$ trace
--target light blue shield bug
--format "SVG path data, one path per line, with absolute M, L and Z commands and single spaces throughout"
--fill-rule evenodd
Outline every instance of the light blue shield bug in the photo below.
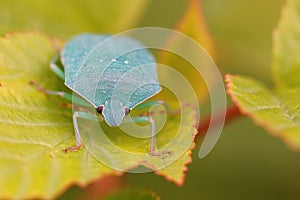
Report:
M 155 60 L 152 54 L 139 42 L 133 38 L 122 36 L 99 35 L 93 34 L 82 34 L 76 36 L 66 43 L 60 54 L 60 60 L 58 55 L 51 61 L 50 66 L 54 73 L 64 80 L 66 86 L 84 99 L 74 98 L 72 100 L 72 95 L 65 92 L 58 91 L 44 90 L 35 80 L 30 83 L 35 86 L 42 92 L 53 95 L 58 95 L 72 101 L 77 104 L 84 106 L 88 102 L 93 105 L 98 113 L 102 115 L 105 121 L 109 126 L 114 127 L 119 126 L 124 119 L 125 115 L 129 114 L 133 108 L 145 108 L 150 107 L 155 104 L 162 104 L 168 111 L 172 112 L 165 102 L 160 100 L 143 102 L 161 91 L 161 87 L 158 81 Z M 66 148 L 65 151 L 75 151 L 81 148 L 82 145 L 77 120 L 78 117 L 89 119 L 94 119 L 89 113 L 81 111 L 75 111 L 73 115 L 73 121 L 76 139 L 76 146 Z M 155 121 L 148 115 L 133 117 L 131 121 L 138 122 L 149 122 L 152 126 L 152 135 L 150 145 L 150 153 L 153 155 L 161 155 L 155 151 L 154 145 L 155 125 Z M 58 65 L 59 60 L 65 69 L 63 71 Z

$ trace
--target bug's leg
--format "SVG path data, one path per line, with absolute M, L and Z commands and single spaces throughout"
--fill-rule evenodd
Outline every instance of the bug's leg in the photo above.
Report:
M 151 106 L 156 105 L 158 104 L 164 106 L 165 110 L 166 108 L 167 113 L 175 115 L 180 113 L 180 108 L 179 110 L 175 110 L 171 109 L 167 103 L 165 101 L 161 100 L 152 100 L 154 101 L 145 102 L 135 107 L 135 109 L 139 109 L 137 110 L 153 107 Z
M 157 156 L 161 156 L 166 154 L 171 155 L 172 153 L 171 151 L 163 152 L 159 152 L 155 151 L 155 133 L 156 129 L 155 122 L 152 118 L 151 116 L 139 116 L 137 117 L 133 117 L 132 120 L 134 122 L 149 122 L 151 125 L 151 133 L 150 148 L 150 152 L 149 150 L 150 155 Z M 125 118 L 124 122 L 127 123 L 132 121 L 127 121 Z
M 81 118 L 89 120 L 97 121 L 97 118 L 94 116 L 90 114 L 85 112 L 77 111 L 78 112 L 74 112 L 73 117 L 73 121 L 75 133 L 76 142 L 76 146 L 70 147 L 68 147 L 63 150 L 64 152 L 75 151 L 79 150 L 82 146 L 81 138 L 80 135 L 80 131 L 79 131 L 77 119 L 80 117 Z
M 29 83 L 35 87 L 41 92 L 51 95 L 57 95 L 62 97 L 81 106 L 85 106 L 89 105 L 87 102 L 81 99 L 74 96 L 72 98 L 72 95 L 62 91 L 58 91 L 46 90 L 35 81 L 33 80 L 32 79 Z M 57 64 L 59 61 L 59 55 L 57 55 L 51 60 L 50 65 L 50 69 L 59 77 L 63 80 L 65 80 L 65 76 L 64 72 Z
M 67 108 L 75 108 L 75 110 L 80 111 L 86 111 L 87 112 L 83 107 L 76 105 L 75 105 L 71 103 L 66 102 L 62 102 L 61 101 L 60 106 Z
M 64 72 L 57 64 L 59 61 L 59 55 L 57 55 L 51 60 L 50 65 L 50 69 L 59 77 L 63 80 L 65 80 L 65 76 Z
M 47 90 L 45 89 L 36 82 L 37 81 L 31 80 L 29 83 L 33 86 L 37 88 L 39 91 L 45 94 L 52 95 L 56 95 L 68 100 L 77 104 L 78 105 L 83 106 L 85 106 L 90 105 L 87 102 L 82 99 L 76 97 L 70 94 L 63 91 L 59 91 Z

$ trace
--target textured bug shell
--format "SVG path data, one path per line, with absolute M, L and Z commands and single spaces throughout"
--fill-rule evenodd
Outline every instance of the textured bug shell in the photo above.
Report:
M 87 100 L 96 107 L 103 105 L 104 108 L 102 113 L 107 123 L 111 126 L 118 126 L 122 121 L 125 114 L 124 107 L 132 108 L 159 92 L 161 88 L 158 81 L 155 60 L 151 53 L 139 42 L 129 37 L 119 36 L 118 37 L 106 35 L 82 34 L 71 39 L 65 46 L 61 53 L 61 60 L 64 66 L 65 74 L 65 85 Z

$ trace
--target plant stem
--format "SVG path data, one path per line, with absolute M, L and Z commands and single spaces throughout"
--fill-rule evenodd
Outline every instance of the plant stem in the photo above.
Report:
M 199 125 L 197 129 L 198 133 L 195 139 L 195 141 L 197 141 L 198 142 L 200 138 L 204 133 L 205 135 L 207 131 L 209 127 L 209 126 L 213 126 L 215 123 L 215 125 L 222 122 L 222 115 L 217 113 L 216 116 L 215 114 L 216 119 L 214 124 L 210 125 L 211 116 L 209 116 L 200 121 Z M 227 108 L 226 113 L 225 120 L 225 124 L 234 119 L 240 116 L 241 116 L 241 112 L 240 112 L 238 107 L 235 105 L 232 106 Z

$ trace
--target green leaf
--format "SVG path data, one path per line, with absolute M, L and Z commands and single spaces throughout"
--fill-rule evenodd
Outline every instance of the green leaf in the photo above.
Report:
M 104 199 L 109 200 L 159 200 L 161 199 L 158 195 L 151 191 L 140 191 L 129 189 L 126 190 L 117 192 L 117 193 L 110 196 Z
M 289 89 L 278 89 L 276 88 L 272 91 L 268 90 L 263 84 L 253 79 L 241 76 L 230 76 L 232 75 L 226 77 L 228 92 L 231 96 L 233 100 L 239 107 L 242 113 L 246 114 L 258 124 L 263 127 L 273 135 L 280 138 L 292 149 L 300 151 L 300 98 L 299 100 L 300 89 L 291 88 Z
M 102 0 L 87 0 L 83 1 L 77 0 L 66 0 L 62 1 L 56 0 L 45 0 L 41 1 L 29 0 L 25 2 L 21 2 L 17 0 L 4 0 L 0 2 L 0 17 L 1 21 L 0 26 L 0 33 L 32 29 L 41 31 L 49 34 L 66 38 L 78 33 L 83 32 L 114 33 L 125 30 L 135 25 L 146 7 L 148 0 L 131 0 L 130 2 L 121 0 L 108 1 Z
M 102 177 L 108 174 L 115 174 L 115 172 L 109 168 L 104 166 L 95 159 L 84 149 L 75 153 L 63 153 L 62 149 L 68 146 L 74 145 L 74 137 L 72 121 L 72 114 L 71 110 L 59 106 L 61 98 L 46 96 L 29 85 L 29 80 L 35 80 L 47 86 L 51 89 L 60 89 L 64 88 L 62 84 L 49 69 L 48 64 L 51 59 L 55 54 L 54 46 L 46 36 L 38 33 L 25 33 L 23 34 L 15 33 L 0 39 L 0 78 L 1 82 L 0 95 L 0 144 L 1 148 L 0 157 L 0 198 L 13 198 L 17 199 L 34 198 L 51 198 L 63 191 L 67 187 L 73 184 L 85 185 L 94 179 Z
M 104 139 L 99 141 L 95 140 L 102 134 L 95 132 L 81 132 L 84 141 L 92 140 L 87 145 L 91 151 L 87 151 L 85 147 L 77 152 L 64 153 L 62 149 L 74 145 L 75 141 L 71 109 L 60 106 L 63 100 L 59 97 L 46 95 L 29 85 L 30 80 L 35 80 L 47 89 L 56 90 L 66 90 L 64 83 L 49 70 L 49 62 L 56 53 L 54 44 L 48 37 L 40 33 L 30 32 L 9 34 L 0 39 L 0 144 L 1 148 L 0 157 L 0 198 L 13 198 L 17 199 L 32 198 L 52 198 L 60 193 L 72 184 L 85 185 L 96 179 L 109 175 L 121 174 L 107 166 L 104 159 L 100 159 L 93 147 L 105 151 L 110 162 L 117 163 L 118 171 L 126 171 L 134 168 L 139 165 L 144 165 L 178 184 L 183 184 L 186 165 L 191 162 L 191 150 L 194 146 L 194 137 L 196 133 L 196 111 L 190 106 L 183 106 L 181 114 L 168 116 L 166 123 L 156 138 L 156 144 L 160 149 L 174 152 L 170 155 L 161 156 L 149 156 L 149 139 L 130 137 L 117 128 L 110 128 L 104 122 L 100 123 L 107 137 L 117 147 L 130 152 L 131 158 L 125 153 L 116 152 L 110 145 L 99 145 Z M 152 117 L 159 119 L 164 115 L 158 113 Z M 175 108 L 178 104 L 170 105 Z
M 274 42 L 273 51 L 274 62 L 273 69 L 274 80 L 277 86 L 272 91 L 268 90 L 262 83 L 252 79 L 240 76 L 227 76 L 226 80 L 228 88 L 228 92 L 231 96 L 233 100 L 239 107 L 244 114 L 248 115 L 251 119 L 264 128 L 273 135 L 279 137 L 292 149 L 300 151 L 300 109 L 299 105 L 300 83 L 300 61 L 299 57 L 300 45 L 300 2 L 296 0 L 288 0 L 287 6 L 283 10 L 281 19 L 277 29 L 274 33 L 273 44 Z
M 280 21 L 278 26 L 274 33 L 273 42 L 273 56 L 274 60 L 273 71 L 274 77 L 276 84 L 280 86 L 295 87 L 299 88 L 300 84 L 300 58 L 299 54 L 300 50 L 300 0 L 288 0 L 288 3 L 286 7 L 284 7 Z

